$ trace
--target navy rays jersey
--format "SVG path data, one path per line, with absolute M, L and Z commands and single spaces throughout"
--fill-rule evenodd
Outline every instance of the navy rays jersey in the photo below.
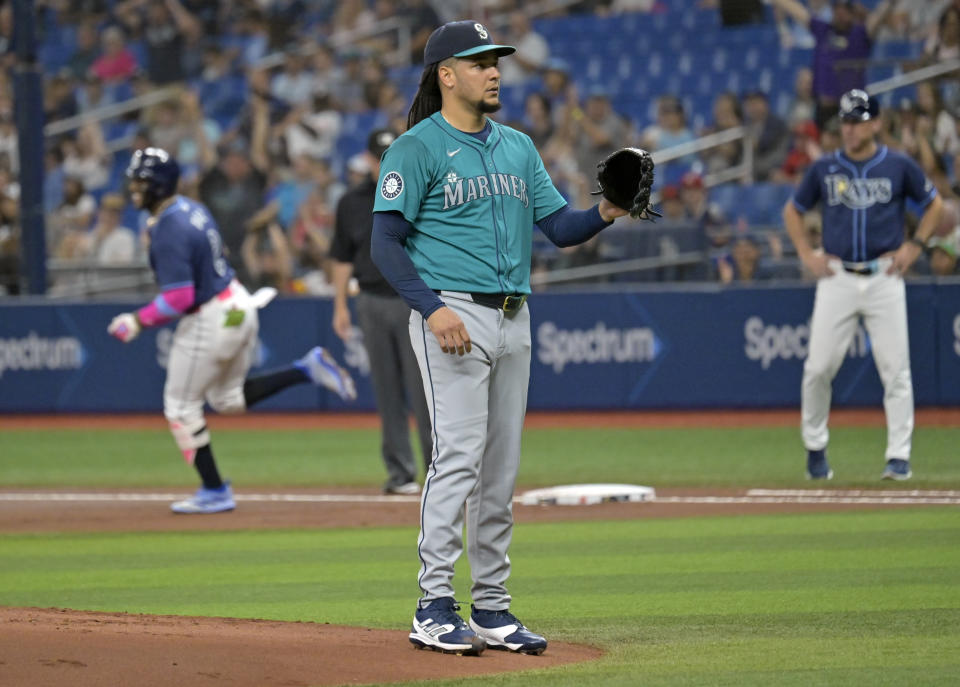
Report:
M 852 161 L 840 150 L 819 159 L 807 171 L 793 198 L 793 203 L 802 214 L 821 203 L 823 246 L 825 252 L 850 262 L 869 261 L 897 249 L 904 239 L 904 212 L 907 199 L 912 199 L 923 211 L 936 195 L 936 190 L 916 162 L 904 154 L 879 146 L 875 156 L 863 161 Z
M 475 292 L 529 293 L 533 224 L 567 205 L 554 186 L 529 136 L 488 119 L 492 128 L 485 142 L 451 127 L 438 111 L 399 137 L 384 154 L 374 211 L 398 211 L 417 229 L 406 242 L 406 249 L 423 281 L 431 288 Z
M 176 196 L 174 202 L 159 215 L 150 230 L 150 242 L 149 257 L 161 292 L 193 285 L 195 292 L 194 305 L 188 312 L 205 303 L 226 288 L 234 277 L 234 271 L 222 253 L 222 240 L 215 222 L 203 205 L 182 196 Z

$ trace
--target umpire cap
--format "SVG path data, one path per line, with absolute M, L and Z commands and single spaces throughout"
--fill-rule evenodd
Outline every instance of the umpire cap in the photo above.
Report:
M 371 132 L 368 138 L 367 145 L 368 150 L 375 158 L 380 159 L 384 153 L 397 137 L 394 131 L 387 129 L 378 129 Z
M 488 31 L 483 24 L 471 20 L 447 22 L 432 32 L 427 41 L 424 52 L 424 62 L 429 65 L 446 59 L 450 57 L 466 57 L 494 50 L 499 57 L 515 53 L 516 48 L 512 46 L 493 44 Z
M 876 99 L 872 97 L 864 91 L 859 89 L 853 89 L 843 94 L 840 101 L 840 108 L 839 113 L 841 121 L 851 123 L 864 122 L 869 121 L 877 117 L 879 113 L 879 105 Z

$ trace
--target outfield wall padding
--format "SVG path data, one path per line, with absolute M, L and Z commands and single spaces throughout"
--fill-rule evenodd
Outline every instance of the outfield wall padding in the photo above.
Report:
M 606 290 L 534 294 L 529 301 L 532 320 L 532 358 L 529 409 L 753 408 L 798 406 L 813 297 L 813 286 L 728 288 L 706 285 L 682 289 Z M 87 303 L 0 301 L 0 412 L 116 412 L 161 410 L 164 369 L 173 329 L 148 330 L 130 344 L 123 345 L 105 333 L 114 314 L 143 304 L 138 302 Z M 359 338 L 346 346 L 331 332 L 332 302 L 324 299 L 280 298 L 260 312 L 261 328 L 254 373 L 283 366 L 317 344 L 328 346 L 358 380 L 359 399 L 347 405 L 324 390 L 305 385 L 286 390 L 258 407 L 277 410 L 366 410 L 374 408 L 366 355 Z M 960 405 L 960 282 L 926 282 L 907 285 L 912 370 L 916 404 L 927 406 Z M 882 389 L 872 358 L 869 337 L 861 325 L 833 387 L 836 406 L 881 405 Z

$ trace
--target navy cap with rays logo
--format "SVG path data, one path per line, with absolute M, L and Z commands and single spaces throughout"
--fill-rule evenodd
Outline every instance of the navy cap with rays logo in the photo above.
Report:
M 487 29 L 481 23 L 470 20 L 449 22 L 436 29 L 429 37 L 424 50 L 424 62 L 429 65 L 453 57 L 466 57 L 494 50 L 499 57 L 514 53 L 517 49 L 512 46 L 494 44 Z
M 841 121 L 849 123 L 855 123 L 873 120 L 879 115 L 879 102 L 864 90 L 854 89 L 844 93 L 840 100 L 839 113 Z

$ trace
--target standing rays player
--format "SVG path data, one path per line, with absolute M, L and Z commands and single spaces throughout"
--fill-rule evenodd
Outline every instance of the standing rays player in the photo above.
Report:
M 904 274 L 919 256 L 939 220 L 942 200 L 914 160 L 875 142 L 880 127 L 878 102 L 864 91 L 854 89 L 842 95 L 840 111 L 843 148 L 820 159 L 809 168 L 794 195 L 784 208 L 784 223 L 802 261 L 818 279 L 812 318 L 808 357 L 805 362 L 802 385 L 802 438 L 808 452 L 807 471 L 809 479 L 830 479 L 834 475 L 827 460 L 828 422 L 833 380 L 845 356 L 861 317 L 870 337 L 873 355 L 884 389 L 884 405 L 888 432 L 883 479 L 908 480 L 912 474 L 910 464 L 914 411 L 909 352 Z M 820 203 L 822 215 L 822 251 L 813 251 L 804 232 L 801 215 Z M 904 205 L 909 197 L 924 210 L 914 237 L 904 241 Z
M 434 456 L 421 496 L 421 529 L 418 543 L 420 596 L 409 637 L 413 645 L 446 652 L 477 654 L 489 647 L 535 654 L 543 653 L 548 641 L 528 629 L 510 612 L 511 597 L 505 585 L 511 569 L 508 550 L 513 532 L 512 499 L 518 467 L 531 361 L 530 315 L 527 304 L 534 222 L 559 246 L 583 243 L 626 212 L 605 199 L 586 211 L 572 211 L 552 183 L 530 137 L 486 117 L 500 108 L 498 59 L 515 51 L 513 47 L 494 44 L 484 26 L 470 20 L 441 25 L 428 39 L 420 85 L 408 115 L 408 130 L 383 153 L 375 205 L 371 255 L 383 275 L 412 308 L 409 324 L 412 345 L 417 356 L 434 432 Z M 473 582 L 469 625 L 461 618 L 453 587 L 454 565 L 463 550 L 463 526 L 467 527 L 466 546 Z
M 148 211 L 149 258 L 160 292 L 153 301 L 135 312 L 118 314 L 108 326 L 108 333 L 125 343 L 134 339 L 144 327 L 160 326 L 179 318 L 169 356 L 163 401 L 164 412 L 175 440 L 184 457 L 197 471 L 203 483 L 194 496 L 170 506 L 175 513 L 213 513 L 232 510 L 235 506 L 230 483 L 222 480 L 216 465 L 203 412 L 205 400 L 217 412 L 238 413 L 258 401 L 294 384 L 309 382 L 329 388 L 346 401 L 356 398 L 353 380 L 323 347 L 315 347 L 288 368 L 247 379 L 258 335 L 258 311 L 277 293 L 272 289 L 262 289 L 252 296 L 239 282 L 222 251 L 222 242 L 216 225 L 204 205 L 176 194 L 180 166 L 164 149 L 150 148 L 136 151 L 126 172 L 134 205 Z

